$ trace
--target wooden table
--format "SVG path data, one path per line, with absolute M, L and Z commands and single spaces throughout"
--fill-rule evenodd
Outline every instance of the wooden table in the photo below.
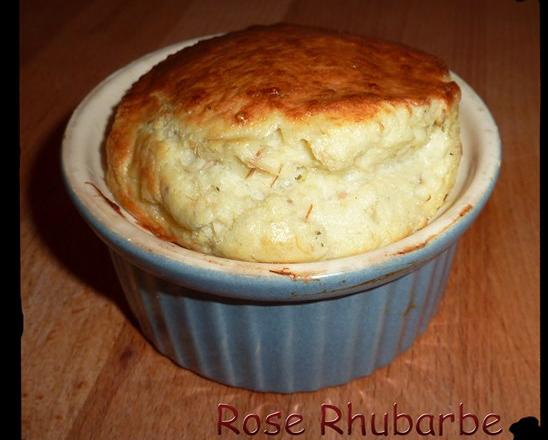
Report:
M 24 0 L 21 7 L 21 210 L 22 294 L 24 329 L 22 341 L 22 431 L 25 439 L 174 439 L 239 438 L 230 432 L 216 433 L 217 404 L 223 402 L 236 406 L 241 413 L 298 412 L 304 414 L 306 433 L 298 438 L 347 438 L 331 430 L 320 437 L 320 404 L 333 403 L 344 409 L 349 401 L 358 412 L 383 414 L 397 401 L 398 409 L 414 416 L 458 411 L 459 403 L 481 417 L 490 412 L 498 414 L 505 432 L 510 424 L 527 415 L 539 416 L 539 55 L 538 2 L 505 0 L 344 2 L 304 0 L 252 1 L 181 0 L 165 2 L 106 0 L 40 2 Z M 460 243 L 446 295 L 427 333 L 408 351 L 389 366 L 353 383 L 316 392 L 285 395 L 255 393 L 219 385 L 175 366 L 151 347 L 139 332 L 125 302 L 106 249 L 83 222 L 68 199 L 61 180 L 59 158 L 62 133 L 72 111 L 89 90 L 110 73 L 143 54 L 183 39 L 281 20 L 329 27 L 401 41 L 440 56 L 482 96 L 498 123 L 504 147 L 503 169 L 491 200 Z M 456 438 L 458 426 L 451 424 L 443 438 Z M 507 431 L 497 438 L 512 438 Z

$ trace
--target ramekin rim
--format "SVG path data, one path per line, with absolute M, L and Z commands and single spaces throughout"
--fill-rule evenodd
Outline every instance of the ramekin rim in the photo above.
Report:
M 391 260 L 398 267 L 404 267 L 411 263 L 425 259 L 449 246 L 449 241 L 454 241 L 453 232 L 458 229 L 461 234 L 483 207 L 492 191 L 498 176 L 501 160 L 501 142 L 497 126 L 489 110 L 479 95 L 456 73 L 451 72 L 452 76 L 459 84 L 464 95 L 476 101 L 483 108 L 482 115 L 492 132 L 484 135 L 489 137 L 492 156 L 483 179 L 479 179 L 478 172 L 468 187 L 446 212 L 418 231 L 403 239 L 382 248 L 360 254 L 334 259 L 300 263 L 266 263 L 235 260 L 209 255 L 169 243 L 173 252 L 167 253 L 164 247 L 167 242 L 132 224 L 136 231 L 136 238 L 129 239 L 103 221 L 79 193 L 74 177 L 68 170 L 67 153 L 71 147 L 71 137 L 84 110 L 91 104 L 98 93 L 133 65 L 146 61 L 161 53 L 166 55 L 174 51 L 216 35 L 210 35 L 183 41 L 163 48 L 145 55 L 114 72 L 94 88 L 82 101 L 73 113 L 65 131 L 62 150 L 62 169 L 66 185 L 73 200 L 81 213 L 108 242 L 112 243 L 116 242 L 122 252 L 134 255 L 139 259 L 143 259 L 145 255 L 151 255 L 144 264 L 161 265 L 167 262 L 173 267 L 204 269 L 232 276 L 247 276 L 291 279 L 292 280 L 322 278 L 347 272 L 366 271 L 376 274 Z M 475 184 L 484 184 L 474 197 L 470 196 Z M 104 203 L 103 209 L 112 211 L 111 207 Z M 110 212 L 107 216 L 112 218 L 114 214 Z M 172 254 L 176 254 L 178 258 L 173 258 Z

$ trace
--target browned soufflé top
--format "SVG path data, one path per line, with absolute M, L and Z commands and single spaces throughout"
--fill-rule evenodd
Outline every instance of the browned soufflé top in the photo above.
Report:
M 173 113 L 195 122 L 208 119 L 213 115 L 238 124 L 244 124 L 259 120 L 272 111 L 279 111 L 286 117 L 294 119 L 320 114 L 349 121 L 357 121 L 370 118 L 382 103 L 421 105 L 432 99 L 442 99 L 450 105 L 460 94 L 458 86 L 450 81 L 446 65 L 436 57 L 399 44 L 327 30 L 288 24 L 277 24 L 268 26 L 256 26 L 204 41 L 178 52 L 156 66 L 136 83 L 122 103 L 122 108 L 130 112 L 153 99 L 161 100 L 156 104 L 167 105 Z

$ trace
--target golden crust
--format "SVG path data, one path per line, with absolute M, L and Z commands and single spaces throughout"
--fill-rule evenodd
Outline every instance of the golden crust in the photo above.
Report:
M 288 118 L 301 120 L 320 114 L 348 122 L 358 122 L 372 118 L 384 104 L 424 105 L 434 99 L 445 101 L 448 107 L 460 98 L 460 91 L 456 83 L 450 81 L 448 67 L 436 57 L 399 44 L 322 29 L 288 24 L 277 24 L 268 26 L 256 26 L 200 42 L 173 54 L 157 65 L 135 83 L 120 103 L 108 142 L 109 153 L 114 165 L 121 165 L 130 153 L 138 127 L 165 112 L 177 115 L 180 119 L 195 123 L 222 117 L 227 124 L 246 125 L 265 118 L 274 111 L 278 111 Z
M 422 105 L 434 98 L 451 103 L 460 96 L 459 87 L 448 79 L 448 69 L 441 60 L 433 56 L 399 44 L 320 29 L 286 24 L 257 26 L 204 41 L 170 56 L 138 81 L 124 100 L 122 107 L 128 113 L 155 97 L 182 117 L 198 122 L 202 118 L 221 116 L 231 122 L 245 124 L 261 118 L 276 109 L 289 118 L 301 118 L 319 113 L 324 113 L 347 120 L 359 121 L 371 117 L 382 103 Z

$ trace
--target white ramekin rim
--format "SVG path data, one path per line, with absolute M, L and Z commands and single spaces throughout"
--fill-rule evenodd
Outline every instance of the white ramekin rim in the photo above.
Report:
M 107 123 L 115 106 L 127 88 L 140 76 L 171 53 L 211 36 L 206 36 L 185 41 L 148 54 L 113 73 L 92 90 L 75 110 L 66 128 L 62 149 L 62 168 L 69 193 L 80 211 L 102 238 L 123 248 L 122 252 L 140 256 L 153 255 L 159 258 L 161 264 L 221 272 L 227 275 L 276 278 L 281 276 L 296 279 L 314 279 L 366 269 L 376 276 L 382 275 L 383 267 L 393 271 L 431 257 L 457 239 L 477 215 L 492 192 L 501 164 L 501 143 L 496 123 L 484 102 L 464 80 L 452 72 L 452 76 L 461 88 L 462 98 L 460 110 L 463 157 L 456 186 L 446 202 L 445 210 L 426 226 L 408 237 L 382 248 L 349 257 L 306 263 L 263 263 L 232 260 L 192 251 L 157 237 L 134 222 L 130 214 L 120 208 L 124 215 L 120 215 L 105 198 L 115 200 L 104 181 L 101 149 Z

